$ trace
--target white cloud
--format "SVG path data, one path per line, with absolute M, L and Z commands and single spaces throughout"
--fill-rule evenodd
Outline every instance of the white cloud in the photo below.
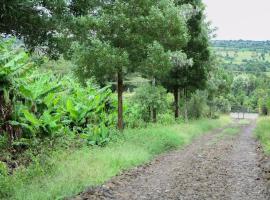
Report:
M 208 20 L 212 21 L 213 26 L 218 27 L 217 35 L 217 39 L 227 39 L 225 40 L 234 39 L 261 40 L 270 40 L 270 0 L 203 0 L 207 7 L 206 12 Z

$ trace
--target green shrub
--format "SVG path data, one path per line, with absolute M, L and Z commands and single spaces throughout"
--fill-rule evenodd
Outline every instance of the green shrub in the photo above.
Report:
M 130 99 L 129 99 L 125 102 L 124 107 L 124 123 L 126 128 L 134 128 L 145 127 L 147 124 L 143 118 L 143 113 L 142 109 L 138 103 L 136 103 Z
M 231 110 L 231 106 L 230 101 L 222 96 L 220 97 L 215 99 L 214 103 L 216 106 L 218 111 L 219 111 L 223 113 L 229 113 Z
M 192 118 L 197 119 L 202 117 L 206 117 L 208 114 L 210 109 L 208 105 L 207 104 L 207 95 L 202 91 L 197 91 L 195 94 L 194 93 L 188 103 L 188 114 L 189 118 Z
M 0 176 L 7 176 L 8 172 L 8 169 L 5 163 L 0 161 Z
M 140 112 L 141 118 L 142 119 L 146 122 L 150 122 L 152 117 L 155 118 L 155 115 L 151 116 L 151 114 L 155 111 L 157 115 L 165 112 L 168 111 L 168 107 L 169 107 L 167 99 L 167 92 L 163 87 L 159 86 L 153 86 L 149 84 L 147 84 L 140 87 L 135 90 L 135 94 L 132 100 L 133 103 L 138 104 L 138 111 Z M 153 121 L 155 120 L 154 118 Z
M 0 135 L 0 149 L 4 149 L 8 147 L 8 138 L 7 134 L 2 134 L 4 135 Z
M 175 119 L 173 113 L 169 113 L 171 112 L 167 113 L 166 113 L 158 115 L 158 123 L 162 124 L 163 125 L 168 125 L 173 124 L 175 123 Z

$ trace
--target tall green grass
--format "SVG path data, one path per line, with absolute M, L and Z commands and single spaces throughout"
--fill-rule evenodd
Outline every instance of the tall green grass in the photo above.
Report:
M 270 117 L 262 117 L 258 120 L 257 124 L 257 128 L 256 126 L 255 132 L 256 136 L 260 141 L 266 154 L 270 155 Z
M 2 195 L 6 194 L 5 199 L 10 199 L 14 200 L 19 199 L 35 200 L 60 199 L 65 197 L 74 195 L 82 191 L 89 186 L 95 186 L 103 183 L 112 177 L 118 174 L 123 170 L 145 163 L 152 159 L 157 155 L 167 151 L 179 148 L 189 143 L 196 137 L 206 132 L 230 123 L 230 117 L 222 117 L 215 120 L 203 119 L 190 122 L 186 124 L 177 124 L 169 126 L 154 125 L 147 128 L 127 130 L 122 135 L 118 137 L 106 147 L 94 147 L 92 148 L 86 147 L 75 150 L 57 151 L 50 156 L 49 164 L 42 165 L 42 162 L 38 162 L 25 169 L 19 169 L 12 175 L 7 177 L 0 182 L 0 196 L 2 191 Z

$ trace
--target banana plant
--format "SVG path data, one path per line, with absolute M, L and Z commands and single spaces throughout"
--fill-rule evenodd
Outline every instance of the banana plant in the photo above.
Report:
M 43 137 L 44 136 L 48 136 L 53 137 L 51 136 L 56 136 L 63 127 L 61 123 L 61 115 L 57 114 L 51 114 L 48 110 L 44 111 L 42 115 L 39 118 L 32 113 L 27 110 L 23 110 L 24 117 L 22 119 L 21 117 L 21 122 L 20 124 L 29 131 L 31 132 L 31 136 L 39 136 Z
M 12 143 L 14 139 L 18 136 L 20 132 L 19 128 L 15 125 L 11 123 L 14 110 L 13 108 L 14 104 L 14 100 L 16 96 L 16 82 L 18 78 L 24 76 L 27 71 L 33 67 L 33 63 L 30 60 L 27 53 L 21 48 L 14 45 L 15 41 L 14 39 L 8 40 L 0 39 L 0 133 L 8 133 L 10 143 Z
M 40 76 L 23 80 L 18 88 L 18 90 L 20 94 L 27 102 L 29 107 L 31 107 L 32 111 L 35 112 L 42 111 L 37 107 L 41 106 L 42 107 L 44 103 L 44 98 L 51 94 L 54 94 L 62 90 L 61 82 L 53 75 L 50 73 L 48 74 L 44 74 Z

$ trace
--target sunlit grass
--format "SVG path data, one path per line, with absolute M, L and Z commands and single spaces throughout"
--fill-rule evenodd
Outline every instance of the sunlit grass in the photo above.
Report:
M 222 132 L 215 137 L 211 142 L 211 144 L 213 144 L 217 143 L 217 142 L 227 138 L 230 137 L 236 136 L 236 135 L 240 133 L 240 128 L 238 127 L 226 127 L 226 128 L 222 130 Z
M 256 126 L 255 132 L 256 136 L 260 141 L 266 154 L 270 155 L 270 117 L 262 117 L 258 120 L 257 124 L 257 128 Z
M 240 119 L 238 122 L 238 124 L 243 125 L 248 125 L 252 122 L 250 120 L 244 119 Z
M 225 129 L 222 133 L 223 135 L 227 135 L 231 136 L 238 135 L 236 134 L 240 133 L 240 128 L 238 127 L 229 127 Z
M 167 151 L 179 148 L 184 146 L 191 142 L 194 138 L 215 128 L 223 126 L 230 123 L 230 118 L 227 116 L 216 120 L 203 119 L 196 121 L 168 126 L 157 125 L 142 129 L 137 129 L 127 130 L 113 142 L 107 146 L 102 148 L 99 147 L 91 148 L 86 147 L 72 151 L 68 150 L 54 153 L 49 160 L 50 167 L 39 164 L 34 164 L 26 169 L 21 169 L 6 179 L 4 184 L 9 187 L 10 191 L 5 199 L 23 199 L 32 200 L 55 199 L 61 199 L 64 197 L 75 195 L 90 186 L 100 185 L 112 177 L 118 174 L 123 170 L 145 163 L 152 159 L 157 155 Z

